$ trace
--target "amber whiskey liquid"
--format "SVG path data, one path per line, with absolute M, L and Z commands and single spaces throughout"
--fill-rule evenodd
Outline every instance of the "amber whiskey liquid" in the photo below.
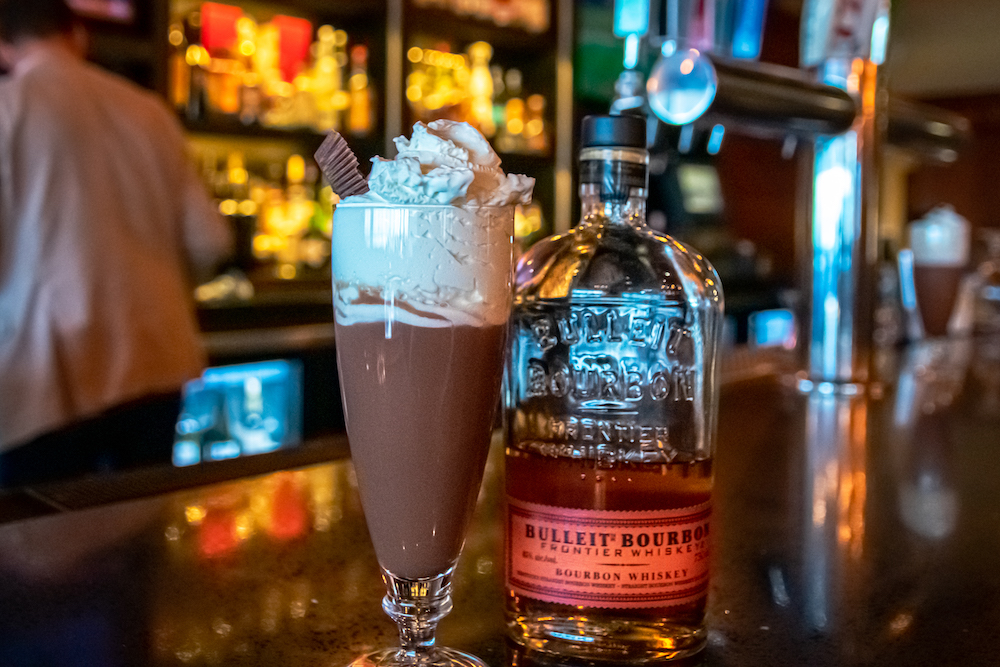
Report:
M 704 621 L 707 593 L 707 577 L 699 593 L 681 603 L 633 608 L 621 608 L 563 604 L 536 599 L 509 586 L 506 601 L 509 634 L 519 643 L 533 650 L 592 659 L 651 662 L 670 660 L 697 652 L 705 643 Z M 506 453 L 508 499 L 553 507 L 625 513 L 703 507 L 711 500 L 712 480 L 712 459 L 684 463 L 646 464 L 621 463 L 604 468 L 594 460 L 548 457 L 511 446 Z M 669 531 L 657 541 L 655 531 L 647 531 L 649 539 L 645 547 L 638 547 L 635 540 L 624 551 L 655 552 L 669 548 Z M 694 557 L 707 568 L 707 538 Z M 574 568 L 570 576 L 581 579 L 589 573 Z M 570 534 L 568 548 L 574 548 L 575 535 Z M 584 548 L 590 543 L 589 535 L 583 536 Z M 556 544 L 555 557 L 565 546 Z

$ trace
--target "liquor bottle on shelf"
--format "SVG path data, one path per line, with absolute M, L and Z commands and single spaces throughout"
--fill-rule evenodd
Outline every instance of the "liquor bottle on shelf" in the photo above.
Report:
M 229 198 L 233 200 L 236 206 L 237 211 L 241 208 L 241 204 L 249 199 L 249 176 L 245 164 L 244 154 L 240 151 L 231 151 L 227 158 L 227 178 L 229 186 Z
M 187 85 L 187 93 L 180 90 L 175 91 L 173 98 L 179 112 L 183 113 L 186 119 L 191 122 L 199 122 L 205 119 L 207 110 L 207 76 L 205 67 L 210 60 L 209 54 L 200 43 L 201 29 L 200 12 L 191 12 L 172 27 L 167 37 L 170 43 L 179 42 L 184 45 L 184 62 L 171 68 L 171 75 L 179 78 L 171 81 L 172 88 Z M 176 34 L 175 28 L 180 28 L 180 35 Z
M 252 270 L 254 263 L 252 252 L 252 243 L 257 223 L 257 204 L 253 199 L 249 173 L 246 168 L 244 154 L 240 151 L 231 151 L 227 157 L 225 175 L 224 198 L 219 203 L 219 211 L 228 218 L 233 230 L 235 250 L 233 260 L 234 267 L 244 271 Z
M 492 46 L 483 40 L 469 45 L 468 52 L 471 68 L 467 88 L 469 96 L 469 122 L 475 126 L 487 137 L 492 137 L 496 131 L 493 115 L 493 98 L 494 94 L 493 79 L 489 66 L 493 51 Z
M 257 125 L 288 130 L 306 128 L 319 132 L 342 129 L 346 122 L 354 123 L 352 133 L 363 136 L 371 132 L 373 124 L 373 92 L 367 69 L 367 46 L 354 44 L 350 88 L 344 86 L 348 65 L 349 36 L 345 31 L 328 25 L 320 25 L 313 36 L 313 24 L 307 19 L 278 14 L 261 23 L 239 6 L 204 2 L 197 10 L 173 16 L 167 36 L 172 49 L 169 66 L 169 98 L 191 124 L 220 119 L 224 123 L 236 118 L 245 126 Z
M 276 261 L 278 254 L 283 248 L 284 238 L 283 232 L 286 207 L 285 190 L 281 183 L 285 167 L 281 162 L 273 161 L 267 165 L 265 178 L 261 187 L 263 198 L 260 206 L 253 243 L 253 253 L 259 264 L 270 265 Z
M 347 129 L 350 134 L 356 136 L 369 136 L 374 126 L 374 117 L 375 107 L 374 90 L 368 75 L 367 65 L 368 59 L 368 47 L 362 44 L 357 44 L 350 49 L 350 59 L 351 67 L 348 85 L 350 95 L 347 124 Z
M 300 243 L 303 234 L 307 229 L 314 214 L 315 202 L 309 198 L 307 188 L 305 184 L 306 166 L 304 158 L 297 154 L 289 157 L 286 163 L 286 177 L 287 185 L 285 193 L 283 214 L 279 216 L 276 231 L 281 241 L 276 257 L 277 261 L 276 273 L 279 278 L 290 279 L 298 277 L 301 248 Z
M 504 73 L 503 68 L 495 64 L 490 66 L 490 70 L 493 81 L 493 114 L 494 126 L 498 128 L 503 125 L 505 118 L 505 105 L 508 97 L 504 80 Z
M 524 140 L 523 136 L 524 126 L 525 104 L 521 96 L 522 84 L 522 72 L 518 69 L 512 68 L 507 70 L 504 76 L 506 101 L 504 105 L 504 120 L 499 129 L 496 145 L 498 150 L 505 152 L 522 152 L 524 148 Z
M 266 114 L 271 103 L 271 98 L 288 93 L 288 83 L 283 80 L 280 65 L 280 36 L 278 28 L 271 23 L 258 24 L 255 39 L 255 46 L 251 62 L 251 71 L 258 78 L 256 82 L 261 92 L 263 111 L 258 116 L 258 121 L 264 124 Z
M 298 269 L 301 276 L 320 275 L 327 276 L 330 267 L 331 254 L 332 207 L 324 205 L 324 200 L 329 201 L 328 197 L 332 192 L 321 189 L 317 192 L 316 183 L 319 173 L 315 165 L 310 165 L 306 172 L 307 196 L 311 203 L 311 214 L 298 244 L 299 265 Z
M 336 198 L 329 186 L 318 188 L 319 170 L 315 164 L 294 153 L 284 163 L 276 161 L 262 163 L 259 155 L 248 160 L 240 150 L 227 151 L 221 161 L 214 148 L 201 148 L 200 155 L 202 179 L 214 198 L 221 214 L 227 217 L 235 232 L 236 251 L 232 267 L 259 275 L 273 274 L 283 280 L 328 272 L 332 209 Z
M 525 27 L 529 32 L 542 33 L 549 29 L 550 22 L 551 8 L 548 0 L 526 0 L 521 4 L 524 8 L 522 11 L 522 20 Z
M 239 113 L 240 105 L 240 89 L 244 67 L 239 56 L 237 37 L 237 25 L 243 13 L 238 7 L 216 3 L 203 3 L 199 13 L 200 21 L 200 37 L 204 52 L 199 58 L 198 66 L 204 70 L 206 97 L 209 111 L 224 116 L 233 116 Z
M 699 652 L 705 644 L 714 435 L 717 397 L 716 360 L 722 324 L 722 293 L 717 274 L 703 256 L 681 243 L 652 231 L 644 224 L 648 158 L 644 120 L 633 116 L 590 116 L 583 120 L 580 161 L 581 224 L 568 233 L 539 241 L 520 258 L 515 273 L 515 296 L 505 389 L 505 409 L 508 429 L 506 455 L 506 620 L 510 638 L 530 649 L 576 659 L 644 663 L 677 659 Z
M 184 112 L 187 108 L 189 100 L 191 80 L 191 69 L 186 57 L 186 51 L 188 46 L 183 23 L 172 23 L 169 29 L 168 40 L 171 47 L 168 66 L 169 87 L 168 98 L 176 110 Z
M 261 87 L 261 76 L 254 68 L 254 57 L 258 48 L 258 26 L 255 20 L 243 15 L 236 23 L 237 39 L 237 50 L 242 67 L 241 79 L 239 83 L 239 118 L 241 123 L 248 126 L 257 123 L 263 111 L 263 93 Z
M 548 134 L 544 118 L 544 114 L 546 103 L 545 97 L 539 94 L 529 95 L 526 101 L 523 136 L 524 136 L 525 150 L 532 153 L 544 153 L 548 151 Z
M 324 25 L 317 30 L 317 38 L 312 47 L 315 60 L 312 76 L 313 82 L 312 86 L 318 113 L 316 128 L 322 131 L 339 131 L 341 127 L 341 115 L 349 100 L 344 98 L 342 70 L 346 60 L 342 47 L 346 44 L 346 33 L 335 30 L 332 26 Z

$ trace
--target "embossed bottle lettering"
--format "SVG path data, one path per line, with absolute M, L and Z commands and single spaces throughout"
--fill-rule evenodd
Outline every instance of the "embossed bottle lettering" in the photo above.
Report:
M 559 344 L 572 345 L 582 341 L 616 343 L 627 341 L 644 347 L 656 347 L 663 341 L 666 328 L 666 316 L 646 312 L 634 313 L 630 308 L 616 308 L 594 309 L 585 307 L 573 310 L 566 315 L 550 314 L 529 318 L 527 325 L 540 349 L 546 351 Z M 671 330 L 671 340 L 688 332 L 680 326 Z
M 601 451 L 604 460 L 643 462 L 670 462 L 678 456 L 677 447 L 691 442 L 681 430 L 672 437 L 664 417 L 677 424 L 691 412 L 698 393 L 694 346 L 689 328 L 684 325 L 684 304 L 664 302 L 656 308 L 644 306 L 602 306 L 577 303 L 570 307 L 537 303 L 515 312 L 510 385 L 521 390 L 518 402 L 519 410 L 511 414 L 511 437 L 526 451 L 538 450 L 542 443 L 625 445 L 623 451 Z M 578 452 L 573 456 L 591 456 Z M 532 419 L 520 418 L 531 413 Z
M 551 395 L 558 398 L 573 397 L 581 399 L 602 398 L 618 401 L 640 402 L 646 393 L 653 400 L 693 400 L 693 368 L 672 368 L 658 365 L 645 369 L 633 360 L 622 360 L 608 356 L 583 356 L 573 368 L 556 360 L 551 367 L 544 360 L 535 358 L 528 360 L 527 377 L 528 395 L 532 397 Z

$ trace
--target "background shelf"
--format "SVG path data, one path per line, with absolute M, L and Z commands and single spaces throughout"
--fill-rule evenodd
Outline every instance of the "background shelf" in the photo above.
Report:
M 374 91 L 375 125 L 366 137 L 342 132 L 357 156 L 363 173 L 368 173 L 370 157 L 393 155 L 392 139 L 400 134 L 409 135 L 416 117 L 406 99 L 406 78 L 412 68 L 406 50 L 418 43 L 429 49 L 446 44 L 452 53 L 464 54 L 471 43 L 485 41 L 493 47 L 492 64 L 522 72 L 522 99 L 536 93 L 547 100 L 543 117 L 549 138 L 544 152 L 499 151 L 506 172 L 528 174 L 536 179 L 535 201 L 540 205 L 544 227 L 532 239 L 548 234 L 553 228 L 556 172 L 555 123 L 561 112 L 556 108 L 557 36 L 558 2 L 550 2 L 547 29 L 535 33 L 519 25 L 498 26 L 485 19 L 464 15 L 438 7 L 422 7 L 412 0 L 290 0 L 223 0 L 224 4 L 236 5 L 262 24 L 280 14 L 310 19 L 314 30 L 321 25 L 330 25 L 349 34 L 348 50 L 354 43 L 368 46 L 368 76 Z M 87 22 L 94 37 L 91 59 L 169 97 L 171 54 L 176 52 L 167 39 L 171 24 L 186 13 L 200 9 L 200 0 L 153 0 L 144 6 L 133 26 Z M 307 127 L 270 127 L 255 123 L 246 126 L 238 117 L 205 110 L 200 118 L 188 118 L 183 109 L 177 112 L 204 171 L 204 155 L 224 161 L 229 152 L 245 154 L 247 169 L 264 164 L 273 175 L 276 163 L 296 154 L 310 160 L 326 134 Z

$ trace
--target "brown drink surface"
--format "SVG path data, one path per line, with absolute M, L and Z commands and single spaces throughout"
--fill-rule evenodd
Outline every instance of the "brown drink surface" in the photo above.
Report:
M 424 327 L 394 322 L 391 339 L 385 338 L 385 321 L 336 326 L 336 344 L 349 441 L 369 529 L 381 566 L 399 577 L 414 578 L 437 575 L 451 566 L 459 554 L 466 529 L 474 509 L 489 448 L 495 410 L 497 406 L 506 333 L 505 325 L 481 326 Z
M 942 336 L 947 334 L 947 328 L 957 297 L 961 281 L 965 273 L 964 266 L 927 265 L 915 264 L 913 271 L 917 303 L 926 333 L 931 336 Z

